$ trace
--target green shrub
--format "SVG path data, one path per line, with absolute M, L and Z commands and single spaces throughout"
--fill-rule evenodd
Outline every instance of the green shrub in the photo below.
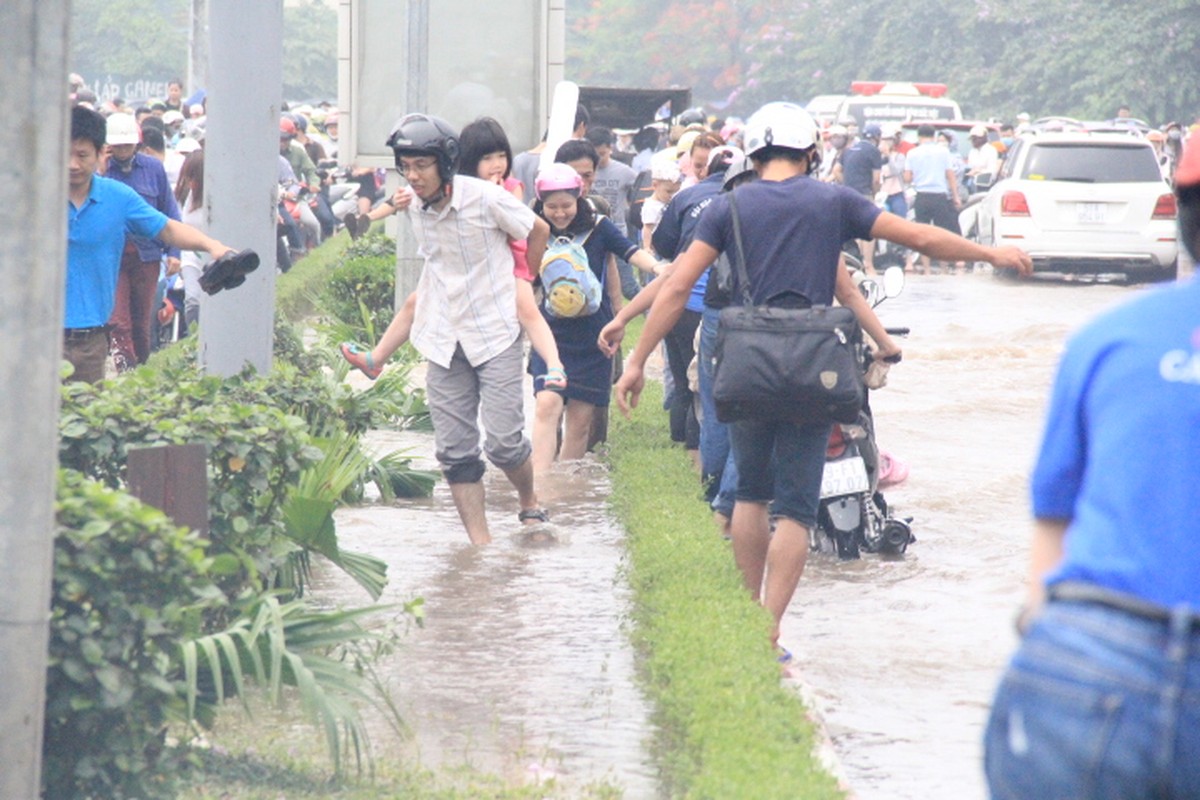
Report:
M 163 513 L 68 469 L 59 475 L 44 751 L 44 795 L 49 798 L 153 798 L 174 796 L 171 776 L 179 756 L 163 747 L 167 720 L 183 718 L 185 687 L 174 659 L 181 640 L 196 628 L 197 609 L 217 605 L 224 600 L 206 572 L 211 564 L 197 535 L 173 525 Z
M 348 256 L 330 275 L 319 297 L 319 307 L 337 323 L 347 326 L 355 332 L 354 339 L 375 341 L 392 320 L 395 307 L 394 302 L 396 259 L 393 254 Z
M 114 488 L 126 485 L 127 452 L 130 447 L 201 442 L 208 447 L 210 531 L 217 572 L 228 595 L 235 596 L 245 587 L 270 588 L 295 545 L 286 539 L 282 509 L 290 487 L 296 485 L 303 469 L 322 459 L 321 451 L 310 443 L 304 420 L 272 404 L 265 381 L 245 375 L 229 380 L 200 376 L 193 368 L 186 367 L 161 371 L 143 368 L 96 387 L 78 383 L 64 385 L 60 418 L 60 465 L 77 470 Z

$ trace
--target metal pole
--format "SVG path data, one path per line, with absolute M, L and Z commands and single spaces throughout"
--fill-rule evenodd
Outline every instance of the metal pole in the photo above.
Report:
M 66 250 L 67 76 L 69 1 L 7 0 L 0 7 L 0 107 L 11 110 L 11 122 L 0 127 L 0 151 L 6 154 L 5 180 L 0 181 L 0 333 L 6 346 L 0 350 L 0 492 L 0 674 L 4 680 L 0 710 L 0 798 L 35 798 L 39 796 L 53 551 L 55 479 Z
M 271 367 L 274 308 L 279 125 L 282 85 L 282 0 L 262 0 L 250 4 L 239 0 L 209 0 L 211 74 L 206 132 L 205 196 L 210 234 L 233 248 L 252 248 L 262 257 L 262 264 L 240 287 L 202 298 L 200 325 L 200 362 L 204 371 L 229 378 L 248 364 L 264 375 Z
M 207 87 L 208 79 L 208 54 L 209 50 L 208 31 L 208 0 L 192 0 L 189 17 L 187 90 L 189 96 L 199 90 Z
M 406 97 L 405 113 L 420 112 L 427 114 L 429 53 L 428 48 L 429 26 L 429 0 L 411 0 L 408 5 Z M 415 238 L 406 215 L 401 215 L 397 221 L 396 236 L 397 267 L 395 289 L 395 308 L 400 309 L 409 295 L 415 291 L 423 266 L 423 259 L 418 256 Z

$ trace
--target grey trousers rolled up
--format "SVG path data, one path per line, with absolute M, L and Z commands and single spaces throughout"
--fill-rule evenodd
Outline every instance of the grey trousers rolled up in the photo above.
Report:
M 434 429 L 436 456 L 449 483 L 471 483 L 481 479 L 484 469 L 481 453 L 502 470 L 510 470 L 522 465 L 531 455 L 531 443 L 524 433 L 525 426 L 522 340 L 519 336 L 509 348 L 488 361 L 473 367 L 458 346 L 448 369 L 429 362 L 426 383 L 427 398 Z M 480 425 L 482 419 L 482 449 Z

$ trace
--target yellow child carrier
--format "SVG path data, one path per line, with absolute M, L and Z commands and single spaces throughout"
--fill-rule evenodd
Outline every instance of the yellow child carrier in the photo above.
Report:
M 551 316 L 559 318 L 573 318 L 591 315 L 599 309 L 603 291 L 602 283 L 591 269 L 584 246 L 595 227 L 590 231 L 573 237 L 561 236 L 554 239 L 547 247 L 539 268 L 539 273 L 543 286 L 545 308 Z

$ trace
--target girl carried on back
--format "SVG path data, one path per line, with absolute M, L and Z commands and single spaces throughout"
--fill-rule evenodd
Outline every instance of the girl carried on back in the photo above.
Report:
M 460 155 L 457 170 L 459 174 L 499 184 L 519 199 L 523 199 L 523 185 L 511 176 L 511 147 L 501 126 L 493 119 L 484 117 L 463 127 L 459 137 Z M 538 374 L 550 391 L 561 391 L 567 386 L 567 377 L 560 359 L 553 334 L 538 308 L 531 283 L 534 279 L 525 262 L 526 244 L 523 240 L 510 242 L 514 260 L 514 276 L 516 287 L 517 316 L 544 368 Z M 343 356 L 353 365 L 373 380 L 379 376 L 387 359 L 409 339 L 414 315 L 416 293 L 410 295 L 374 348 L 369 351 L 352 343 L 343 343 L 340 347 Z

